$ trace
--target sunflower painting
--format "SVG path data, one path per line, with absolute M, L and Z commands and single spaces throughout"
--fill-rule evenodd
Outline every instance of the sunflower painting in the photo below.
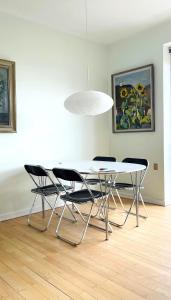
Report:
M 153 64 L 149 65 L 112 75 L 112 94 L 114 101 L 114 105 L 112 114 L 113 124 L 113 132 L 131 132 L 150 131 L 154 131 L 154 89 L 153 85 L 154 79 L 154 69 Z

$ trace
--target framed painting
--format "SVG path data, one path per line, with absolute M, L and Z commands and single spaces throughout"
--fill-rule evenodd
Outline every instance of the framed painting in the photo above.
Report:
M 0 59 L 0 132 L 16 132 L 16 112 L 15 93 L 15 62 Z
M 149 65 L 143 66 L 138 68 L 129 70 L 112 75 L 112 96 L 114 100 L 114 104 L 112 112 L 113 128 L 113 132 L 119 133 L 128 132 L 136 132 L 153 131 L 155 130 L 154 109 L 154 68 L 153 63 Z

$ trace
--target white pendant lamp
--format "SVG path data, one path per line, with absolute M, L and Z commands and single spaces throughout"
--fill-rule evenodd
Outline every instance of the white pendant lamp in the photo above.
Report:
M 85 91 L 82 91 L 75 93 L 71 95 L 66 99 L 64 103 L 64 107 L 70 112 L 76 114 L 88 116 L 92 116 L 101 114 L 109 110 L 113 105 L 113 99 L 108 95 L 102 92 L 93 90 L 89 90 Z M 87 0 L 85 0 L 85 21 L 86 37 L 87 35 Z M 88 66 L 87 68 L 87 87 L 88 85 Z
M 108 95 L 102 92 L 91 90 L 93 91 L 83 91 L 75 93 L 69 96 L 65 101 L 64 105 L 67 110 L 72 113 L 76 114 L 92 116 L 101 114 L 107 111 L 112 107 L 113 103 L 113 99 Z

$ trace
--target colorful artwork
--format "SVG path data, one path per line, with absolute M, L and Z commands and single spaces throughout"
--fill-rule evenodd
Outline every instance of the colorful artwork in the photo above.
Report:
M 2 60 L 0 60 L 0 132 L 15 132 L 16 130 L 16 125 L 15 106 L 15 63 L 10 61 Z
M 8 125 L 9 123 L 9 103 L 8 86 L 8 70 L 1 67 L 0 70 L 0 124 L 3 125 Z
M 112 94 L 114 101 L 113 116 L 113 132 L 127 132 L 154 131 L 154 110 L 153 73 L 153 65 L 150 65 L 115 74 L 112 75 Z

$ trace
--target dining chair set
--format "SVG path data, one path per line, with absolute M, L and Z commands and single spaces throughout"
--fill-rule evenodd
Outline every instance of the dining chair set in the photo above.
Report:
M 74 169 L 58 168 L 54 168 L 50 171 L 39 165 L 24 165 L 25 169 L 34 183 L 34 187 L 30 191 L 35 195 L 28 217 L 28 225 L 42 232 L 48 229 L 54 214 L 58 215 L 59 220 L 58 220 L 56 228 L 56 237 L 72 245 L 77 246 L 82 242 L 86 234 L 88 226 L 92 226 L 105 231 L 106 235 L 106 239 L 108 239 L 108 233 L 113 231 L 111 225 L 119 226 L 123 226 L 132 212 L 136 197 L 135 192 L 136 187 L 131 174 L 131 182 L 119 182 L 116 174 L 105 174 L 101 169 L 103 176 L 97 176 L 99 175 L 89 177 L 88 174 L 83 174 Z M 79 239 L 75 241 L 65 237 L 60 231 L 62 224 L 62 220 L 64 219 L 75 224 L 78 220 L 78 215 L 80 218 L 84 226 Z M 148 168 L 149 163 L 146 159 L 134 158 L 125 158 L 122 162 L 132 164 L 140 164 L 146 167 L 141 171 L 138 192 L 139 201 L 141 201 L 146 213 L 147 218 L 147 213 L 141 191 L 144 178 Z M 32 217 L 37 200 L 41 201 L 42 210 L 41 212 L 43 221 L 45 218 L 45 209 L 49 208 L 51 210 L 47 222 L 42 226 L 39 225 L 32 222 Z M 122 224 L 119 224 L 109 220 L 108 213 L 109 209 L 117 209 L 118 207 L 116 199 L 117 194 L 120 206 L 125 214 L 125 218 Z M 120 191 L 131 190 L 133 193 L 133 200 L 128 211 L 124 206 Z M 92 160 L 97 161 L 116 162 L 116 157 L 97 156 Z M 105 226 L 102 227 L 91 222 L 94 217 L 104 222 Z M 89 203 L 87 211 L 83 213 L 79 207 L 82 203 L 84 205 Z M 60 200 L 64 201 L 63 202 L 60 214 L 57 209 Z M 113 201 L 114 206 L 109 203 Z M 65 216 L 65 212 L 67 212 L 67 217 Z

